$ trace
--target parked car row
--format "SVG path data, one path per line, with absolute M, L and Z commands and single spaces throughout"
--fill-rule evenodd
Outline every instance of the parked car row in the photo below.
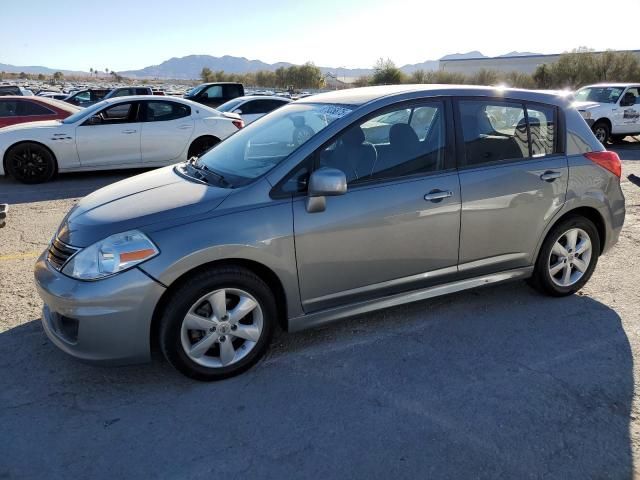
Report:
M 84 109 L 79 109 L 62 120 L 41 121 L 17 124 L 0 129 L 0 158 L 5 159 L 0 166 L 0 175 L 7 173 L 19 181 L 26 183 L 38 183 L 48 181 L 56 172 L 63 172 L 161 166 L 183 161 L 201 154 L 243 127 L 243 122 L 239 115 L 231 113 L 222 113 L 203 105 L 185 99 L 143 96 L 112 97 Z M 53 108 L 54 100 L 41 99 Z

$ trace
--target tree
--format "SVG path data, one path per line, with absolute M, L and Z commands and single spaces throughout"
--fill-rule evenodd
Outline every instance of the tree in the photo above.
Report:
M 94 70 L 91 66 L 90 70 L 90 74 L 92 77 Z
M 39 75 L 38 73 L 37 80 L 42 81 L 46 80 L 46 78 L 44 74 L 40 73 Z
M 477 85 L 484 85 L 488 86 L 495 85 L 499 83 L 499 77 L 497 72 L 493 70 L 489 70 L 483 68 L 469 78 L 468 81 L 470 84 Z
M 545 89 L 551 88 L 552 84 L 552 77 L 551 68 L 547 64 L 543 64 L 538 66 L 532 76 L 532 78 L 538 88 Z
M 399 84 L 403 82 L 405 76 L 401 70 L 389 59 L 379 58 L 374 67 L 374 73 L 372 77 L 371 84 L 376 85 Z
M 203 67 L 200 74 L 201 80 L 204 82 L 208 82 L 212 81 L 213 75 L 213 73 L 210 68 L 207 67 Z
M 359 77 L 358 77 L 354 83 L 352 84 L 356 87 L 364 87 L 370 85 L 371 81 L 371 77 L 367 75 L 363 75 Z
M 418 84 L 423 84 L 428 83 L 427 80 L 428 76 L 426 71 L 423 69 L 419 69 L 417 70 L 411 74 L 409 82 L 413 83 Z
M 57 83 L 62 81 L 64 77 L 63 73 L 59 71 L 56 71 L 53 75 L 53 81 Z

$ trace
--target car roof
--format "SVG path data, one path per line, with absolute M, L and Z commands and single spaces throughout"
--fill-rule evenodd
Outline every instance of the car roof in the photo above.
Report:
M 280 96 L 270 95 L 245 95 L 247 96 L 238 97 L 231 100 L 241 100 L 245 101 L 252 100 L 277 100 L 286 102 L 290 102 L 292 100 L 288 98 Z
M 21 96 L 12 95 L 8 96 L 1 96 L 0 100 L 5 100 L 9 99 L 36 102 L 50 105 L 62 110 L 65 110 L 69 112 L 74 113 L 80 110 L 80 108 L 74 105 L 64 102 L 46 97 L 36 96 Z
M 322 93 L 300 99 L 295 103 L 331 103 L 358 106 L 387 97 L 401 96 L 407 94 L 416 94 L 462 96 L 500 96 L 525 100 L 555 103 L 566 103 L 566 96 L 556 91 L 538 91 L 502 87 L 439 84 L 407 84 L 405 85 L 396 85 L 365 87 L 355 88 Z
M 584 88 L 601 87 L 635 87 L 640 86 L 640 84 L 638 83 L 631 82 L 627 83 L 615 82 L 607 83 L 609 82 L 604 82 L 602 83 L 587 85 L 580 87 L 580 89 Z

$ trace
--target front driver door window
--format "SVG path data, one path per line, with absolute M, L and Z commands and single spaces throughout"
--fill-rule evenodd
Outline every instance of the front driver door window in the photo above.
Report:
M 294 201 L 295 236 L 301 294 L 304 309 L 308 312 L 364 299 L 372 296 L 423 287 L 455 276 L 458 253 L 460 210 L 459 182 L 448 153 L 447 122 L 448 112 L 443 101 L 424 101 L 388 109 L 357 123 L 343 132 L 315 154 L 316 167 L 328 167 L 342 170 L 348 179 L 348 192 L 342 196 L 328 197 L 325 212 L 307 213 L 305 206 L 305 196 L 298 196 Z
M 76 142 L 80 161 L 82 165 L 120 165 L 141 164 L 141 124 L 138 119 L 138 102 L 123 102 L 106 107 L 96 114 L 102 121 L 98 124 L 91 124 L 88 120 L 76 128 Z

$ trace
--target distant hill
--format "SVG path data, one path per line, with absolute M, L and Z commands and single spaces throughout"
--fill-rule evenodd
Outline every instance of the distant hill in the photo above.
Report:
M 459 53 L 451 54 L 443 56 L 440 60 L 449 60 L 468 59 L 485 58 L 489 58 L 477 50 L 465 53 Z
M 511 57 L 526 56 L 530 56 L 541 55 L 541 54 L 533 52 L 524 52 L 512 51 L 512 52 L 498 56 L 498 58 Z
M 405 65 L 400 68 L 404 73 L 411 74 L 418 70 L 433 71 L 439 68 L 438 60 L 428 60 L 421 63 L 413 64 L 409 64 Z
M 226 55 L 221 57 L 217 57 L 206 55 L 191 55 L 179 58 L 172 58 L 158 65 L 149 66 L 138 70 L 121 71 L 117 73 L 123 76 L 133 78 L 161 78 L 184 79 L 198 79 L 203 68 L 209 68 L 214 71 L 224 70 L 225 72 L 242 74 L 254 72 L 261 70 L 274 70 L 280 67 L 287 67 L 292 65 L 291 63 L 281 62 L 270 64 L 257 60 L 252 60 L 242 57 L 235 57 Z
M 272 71 L 282 67 L 288 67 L 295 64 L 284 62 L 279 62 L 271 64 L 258 60 L 250 60 L 244 57 L 238 57 L 226 55 L 219 57 L 208 55 L 189 55 L 184 57 L 172 58 L 157 65 L 148 66 L 141 69 L 117 72 L 122 76 L 137 79 L 167 79 L 190 80 L 199 79 L 202 69 L 206 67 L 214 71 L 222 70 L 228 73 L 237 73 L 242 74 L 266 70 Z M 64 70 L 40 66 L 17 66 L 0 63 L 0 71 L 15 73 L 44 74 L 51 75 L 56 71 L 60 71 L 66 75 L 89 76 L 88 72 Z M 355 78 L 373 73 L 373 69 L 361 68 L 327 67 L 319 66 L 323 74 L 329 73 L 339 78 Z M 438 60 L 427 60 L 420 63 L 403 65 L 400 69 L 405 73 L 410 74 L 420 69 L 431 71 L 439 69 Z M 456 53 L 443 56 L 440 60 L 489 58 L 477 50 L 465 53 Z M 499 57 L 514 57 L 526 55 L 536 55 L 535 53 L 513 51 Z
M 75 71 L 59 69 L 55 69 L 42 66 L 18 66 L 0 63 L 0 72 L 15 73 L 39 74 L 52 75 L 57 71 L 61 72 L 65 75 L 69 75 L 88 76 L 90 72 Z

